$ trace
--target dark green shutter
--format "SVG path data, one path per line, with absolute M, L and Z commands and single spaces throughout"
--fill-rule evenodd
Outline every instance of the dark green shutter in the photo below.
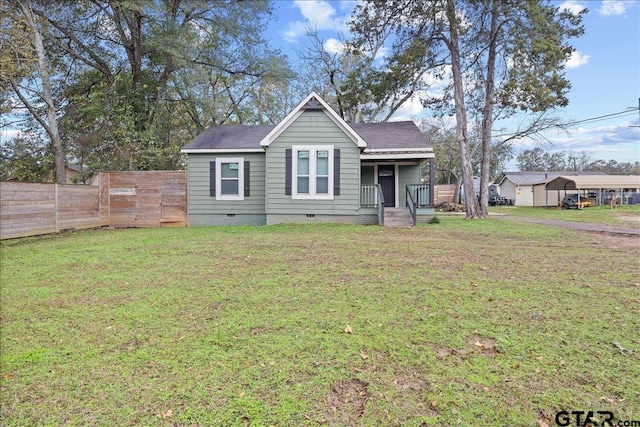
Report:
M 292 149 L 286 149 L 285 152 L 285 195 L 292 195 Z
M 244 163 L 244 197 L 249 197 L 250 195 L 250 162 L 246 161 Z
M 210 162 L 210 196 L 215 198 L 216 194 L 216 164 L 215 160 L 214 160 Z
M 340 149 L 334 149 L 334 195 L 340 195 Z

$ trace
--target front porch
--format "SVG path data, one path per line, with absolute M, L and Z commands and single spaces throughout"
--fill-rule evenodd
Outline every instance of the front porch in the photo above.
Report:
M 386 226 L 397 226 L 402 227 L 414 225 L 419 222 L 427 222 L 434 216 L 434 209 L 430 207 L 431 203 L 431 187 L 427 184 L 407 184 L 405 187 L 405 193 L 403 198 L 404 206 L 396 206 L 395 202 L 389 203 L 385 198 L 382 183 L 376 184 L 367 184 L 361 185 L 360 199 L 361 211 L 364 215 L 374 213 L 378 216 L 378 224 Z M 408 217 L 409 223 L 405 222 Z

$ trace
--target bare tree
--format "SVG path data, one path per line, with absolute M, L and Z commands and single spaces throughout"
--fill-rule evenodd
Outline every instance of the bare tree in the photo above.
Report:
M 31 41 L 36 53 L 39 74 L 42 90 L 39 94 L 39 100 L 45 103 L 45 117 L 42 116 L 38 108 L 25 92 L 25 87 L 20 85 L 15 78 L 10 78 L 9 83 L 14 92 L 34 118 L 43 128 L 51 140 L 54 155 L 55 179 L 57 183 L 66 183 L 66 168 L 65 155 L 61 138 L 58 128 L 58 123 L 56 107 L 52 93 L 51 82 L 49 72 L 49 63 L 46 57 L 41 30 L 36 20 L 36 17 L 29 1 L 25 0 L 19 0 L 17 3 L 20 11 L 31 33 Z

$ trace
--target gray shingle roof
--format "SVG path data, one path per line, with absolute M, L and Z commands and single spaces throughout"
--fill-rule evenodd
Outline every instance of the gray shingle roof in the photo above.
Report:
M 427 142 L 424 136 L 417 126 L 411 121 L 376 123 L 364 124 L 349 124 L 366 142 L 369 149 L 424 149 L 431 148 L 431 144 Z M 270 125 L 219 125 L 210 127 L 184 146 L 183 149 L 253 149 L 260 148 L 260 141 L 276 126 Z
M 412 148 L 421 149 L 431 148 L 431 144 L 427 142 L 423 134 L 413 121 L 401 121 L 397 122 L 371 123 L 365 123 L 351 124 L 351 126 L 367 143 L 367 148 L 372 149 L 399 149 L 397 148 L 410 149 Z
M 272 125 L 217 125 L 210 127 L 197 136 L 183 147 L 183 149 L 253 149 L 260 148 L 260 141 L 276 126 Z

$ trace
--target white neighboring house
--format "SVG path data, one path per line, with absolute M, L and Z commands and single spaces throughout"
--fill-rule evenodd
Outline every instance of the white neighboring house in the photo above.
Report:
M 528 171 L 526 172 L 504 172 L 497 182 L 500 189 L 500 195 L 511 200 L 515 206 L 557 206 L 566 194 L 576 193 L 577 191 L 544 190 L 546 183 L 560 176 L 604 175 L 607 174 L 601 171 L 583 171 L 579 172 L 571 171 L 556 171 L 552 172 L 536 171 Z

